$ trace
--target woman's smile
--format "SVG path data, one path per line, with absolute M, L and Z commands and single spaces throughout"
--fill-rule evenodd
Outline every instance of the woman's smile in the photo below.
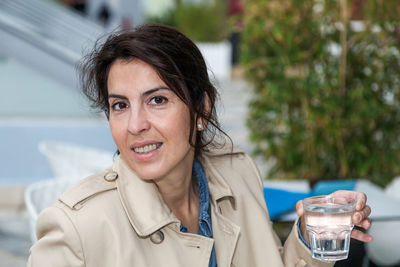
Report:
M 142 145 L 140 145 L 136 144 L 131 147 L 131 151 L 132 151 L 136 160 L 144 162 L 147 161 L 155 160 L 158 154 L 161 152 L 162 142 L 147 142 L 146 144 Z
M 142 154 L 148 153 L 154 151 L 159 148 L 161 147 L 162 143 L 155 143 L 151 144 L 148 144 L 143 146 L 139 146 L 135 147 L 135 145 L 132 149 L 137 153 Z

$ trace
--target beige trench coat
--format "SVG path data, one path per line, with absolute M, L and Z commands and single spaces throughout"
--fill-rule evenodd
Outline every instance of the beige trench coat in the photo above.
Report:
M 283 248 L 272 228 L 263 195 L 263 185 L 257 169 L 249 156 L 235 148 L 231 156 L 227 151 L 211 152 L 204 155 L 200 160 L 203 166 L 208 180 L 211 200 L 213 239 L 193 234 L 180 232 L 180 223 L 164 202 L 154 183 L 142 181 L 126 164 L 121 157 L 117 157 L 112 168 L 83 180 L 62 195 L 57 202 L 42 212 L 38 219 L 37 230 L 38 241 L 31 249 L 27 266 L 40 267 L 122 267 L 161 266 L 208 267 L 210 253 L 214 244 L 218 267 L 238 266 L 245 267 L 268 266 L 272 267 L 289 266 L 333 266 L 313 259 L 310 252 L 299 238 L 295 224 Z M 106 181 L 104 177 L 115 171 L 119 177 L 113 181 Z

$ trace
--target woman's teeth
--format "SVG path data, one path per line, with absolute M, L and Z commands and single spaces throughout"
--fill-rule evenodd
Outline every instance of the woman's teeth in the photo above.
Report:
M 134 148 L 134 151 L 137 153 L 148 153 L 157 149 L 160 146 L 157 144 L 148 144 L 150 145 L 146 145 L 142 147 L 138 147 Z

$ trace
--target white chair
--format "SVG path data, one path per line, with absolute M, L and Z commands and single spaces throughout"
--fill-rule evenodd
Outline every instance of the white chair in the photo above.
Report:
M 113 159 L 113 152 L 101 150 L 96 148 L 88 147 L 70 143 L 54 141 L 43 141 L 39 143 L 39 150 L 46 158 L 51 167 L 55 178 L 58 179 L 80 179 L 100 171 L 112 165 Z
M 371 260 L 376 264 L 380 266 L 393 266 L 400 263 L 400 218 L 392 221 L 373 221 L 373 222 L 368 232 L 375 238 L 372 242 L 366 244 L 366 251 L 369 258 Z M 385 193 L 389 195 L 395 199 L 400 199 L 400 177 L 396 177 L 386 188 Z
M 33 183 L 26 188 L 24 196 L 25 203 L 26 207 L 29 217 L 29 221 L 30 235 L 32 243 L 33 243 L 37 240 L 36 235 L 36 223 L 39 213 L 44 209 L 49 206 L 58 199 L 58 198 L 63 192 L 74 184 L 78 180 L 74 179 L 67 180 L 65 179 L 51 179 L 49 180 L 44 180 L 37 182 Z
M 396 198 L 400 199 L 400 176 L 395 178 L 394 178 L 389 185 L 385 188 L 385 192 L 390 195 Z
M 108 151 L 100 150 L 95 148 L 82 146 L 70 143 L 54 141 L 41 141 L 39 145 L 38 149 L 46 158 L 52 169 L 55 179 L 45 180 L 34 183 L 28 186 L 25 192 L 24 198 L 29 217 L 29 224 L 32 243 L 36 241 L 36 221 L 39 213 L 45 208 L 49 206 L 67 189 L 81 179 L 98 172 L 112 165 L 113 159 L 113 153 Z

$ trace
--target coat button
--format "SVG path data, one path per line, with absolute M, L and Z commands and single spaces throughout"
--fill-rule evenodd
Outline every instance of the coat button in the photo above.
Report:
M 164 239 L 164 235 L 162 231 L 158 231 L 154 233 L 150 236 L 151 243 L 152 241 L 154 244 L 158 244 L 162 243 Z
M 118 178 L 118 174 L 115 172 L 109 172 L 104 175 L 104 179 L 109 182 L 113 182 L 114 181 Z

